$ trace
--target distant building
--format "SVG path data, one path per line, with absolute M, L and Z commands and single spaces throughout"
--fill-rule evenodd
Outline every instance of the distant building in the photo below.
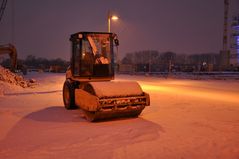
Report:
M 230 64 L 234 65 L 239 66 L 239 15 L 238 15 L 234 17 L 233 16 L 232 27 L 232 34 L 231 49 Z

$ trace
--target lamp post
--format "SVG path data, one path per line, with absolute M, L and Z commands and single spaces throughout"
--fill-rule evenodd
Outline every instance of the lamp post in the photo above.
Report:
M 110 29 L 111 25 L 111 20 L 114 20 L 115 21 L 119 19 L 119 17 L 115 15 L 112 15 L 110 11 L 108 11 L 107 19 L 108 23 L 108 32 L 109 32 L 112 30 Z

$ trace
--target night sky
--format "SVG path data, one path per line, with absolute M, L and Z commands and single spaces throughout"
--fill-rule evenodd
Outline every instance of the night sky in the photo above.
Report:
M 120 39 L 120 45 L 119 52 L 121 58 L 125 53 L 143 50 L 158 50 L 159 52 L 172 51 L 181 54 L 188 54 L 213 52 L 218 53 L 222 46 L 223 16 L 223 0 L 40 0 L 14 0 L 8 0 L 7 7 L 0 25 L 0 44 L 9 43 L 14 43 L 17 48 L 19 57 L 24 58 L 28 55 L 33 55 L 37 57 L 54 58 L 61 58 L 69 60 L 70 56 L 70 45 L 69 38 L 70 34 L 81 31 L 107 31 L 107 14 L 108 10 L 120 16 L 119 20 L 112 23 L 111 31 L 117 33 Z M 239 13 L 239 0 L 231 0 L 230 9 L 230 16 L 235 13 Z

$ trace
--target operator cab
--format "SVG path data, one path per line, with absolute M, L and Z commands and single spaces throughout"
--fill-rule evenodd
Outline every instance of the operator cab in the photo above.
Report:
M 118 46 L 118 40 L 116 34 L 110 33 L 85 32 L 77 32 L 79 33 L 72 34 L 70 39 L 72 46 L 71 66 L 71 70 L 72 76 L 75 78 L 86 79 L 97 79 L 104 78 L 109 79 L 109 80 L 114 78 L 114 45 Z

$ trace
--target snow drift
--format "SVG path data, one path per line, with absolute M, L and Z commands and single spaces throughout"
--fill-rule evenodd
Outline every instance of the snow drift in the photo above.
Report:
M 160 158 L 165 159 L 239 159 L 239 82 L 236 80 L 204 80 L 166 79 L 153 77 L 135 76 L 128 76 L 122 75 L 116 76 L 116 80 L 137 81 L 145 91 L 149 93 L 151 98 L 151 106 L 146 108 L 138 118 L 130 119 L 111 120 L 102 122 L 92 123 L 88 122 L 83 118 L 83 114 L 78 110 L 65 110 L 62 98 L 62 87 L 65 80 L 65 74 L 47 73 L 36 73 L 32 72 L 27 75 L 28 78 L 34 78 L 38 81 L 38 85 L 34 89 L 23 88 L 18 92 L 14 92 L 0 97 L 0 159 L 69 159 L 73 158 L 88 159 L 156 159 Z
M 23 88 L 29 87 L 33 87 L 36 83 L 37 82 L 33 79 L 27 80 L 23 78 L 23 76 L 17 74 L 12 72 L 8 69 L 4 68 L 5 67 L 0 66 L 0 95 L 2 95 L 4 91 L 4 90 L 9 89 L 13 89 L 14 86 L 19 86 Z

